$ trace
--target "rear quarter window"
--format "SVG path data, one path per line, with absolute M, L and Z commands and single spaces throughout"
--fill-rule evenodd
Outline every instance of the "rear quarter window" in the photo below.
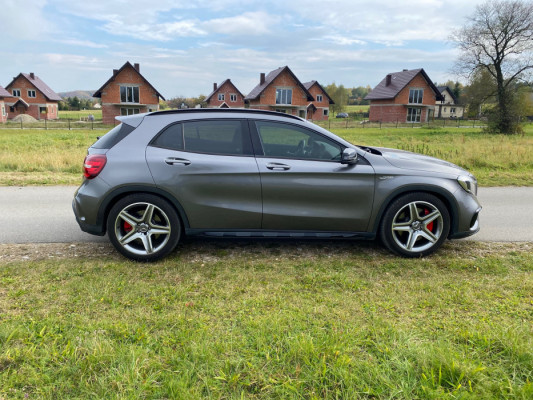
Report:
M 131 126 L 124 123 L 122 123 L 112 129 L 103 136 L 98 139 L 91 147 L 97 149 L 110 149 L 118 143 L 136 128 Z

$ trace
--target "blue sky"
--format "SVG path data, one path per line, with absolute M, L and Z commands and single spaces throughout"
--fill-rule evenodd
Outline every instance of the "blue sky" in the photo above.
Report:
M 229 77 L 246 96 L 258 82 L 260 74 L 287 64 L 302 82 L 314 79 L 325 85 L 334 82 L 348 86 L 374 86 L 389 72 L 423 67 L 434 82 L 458 78 L 450 72 L 457 52 L 447 40 L 451 31 L 461 26 L 481 1 L 445 0 L 283 0 L 262 1 L 246 0 L 106 0 L 28 0 L 1 0 L 3 32 L 7 32 L 0 44 L 0 85 L 5 86 L 20 72 L 34 72 L 57 92 L 80 89 L 97 90 L 111 75 L 112 69 L 121 67 L 126 61 L 140 64 L 142 74 L 168 99 L 179 95 L 192 96 L 211 93 L 213 84 Z

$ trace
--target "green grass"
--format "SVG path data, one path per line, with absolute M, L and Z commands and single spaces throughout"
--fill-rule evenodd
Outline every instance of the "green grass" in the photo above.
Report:
M 0 398 L 13 399 L 120 399 L 191 399 L 204 398 L 237 399 L 496 399 L 531 399 L 533 395 L 533 255 L 530 244 L 499 245 L 464 242 L 447 243 L 438 254 L 426 259 L 404 260 L 390 255 L 372 243 L 334 242 L 304 242 L 190 241 L 179 246 L 179 250 L 163 262 L 148 265 L 129 262 L 109 252 L 108 245 L 85 245 L 51 249 L 34 262 L 36 247 L 26 246 L 30 261 L 0 261 Z M 77 257 L 84 246 L 89 257 Z
M 354 144 L 398 148 L 421 153 L 441 158 L 459 165 L 474 173 L 482 186 L 533 186 L 533 124 L 525 125 L 526 134 L 522 135 L 493 135 L 482 133 L 481 129 L 473 128 L 440 127 L 394 128 L 370 128 L 363 125 L 346 129 L 339 126 L 330 130 Z M 104 130 L 79 129 L 73 130 L 60 129 L 38 130 L 0 129 L 0 185 L 78 184 L 80 180 L 82 162 L 88 148 Z
M 88 147 L 95 142 L 98 135 L 102 135 L 103 131 L 85 130 L 26 130 L 0 129 L 0 185 L 29 185 L 66 184 L 76 184 L 81 181 L 82 171 L 82 164 Z

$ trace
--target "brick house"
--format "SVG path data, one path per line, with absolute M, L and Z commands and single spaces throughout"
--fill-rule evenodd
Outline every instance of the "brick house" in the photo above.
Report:
M 259 109 L 277 111 L 299 116 L 307 119 L 308 109 L 316 108 L 312 103 L 315 99 L 302 83 L 298 79 L 289 68 L 285 66 L 272 71 L 267 75 L 260 73 L 260 83 L 244 98 L 251 109 Z
M 244 108 L 244 96 L 236 87 L 231 81 L 230 79 L 226 79 L 219 85 L 216 83 L 213 84 L 213 91 L 206 99 L 208 109 L 209 108 Z
M 307 119 L 316 120 L 328 120 L 329 116 L 329 105 L 335 103 L 323 88 L 317 81 L 313 80 L 309 82 L 303 83 L 304 86 L 315 99 L 312 103 L 314 107 L 308 107 L 307 115 Z
M 9 99 L 13 96 L 1 86 L 0 87 L 0 123 L 3 123 L 7 121 L 8 114 L 4 100 L 7 99 L 5 98 Z
M 12 98 L 5 102 L 6 110 L 8 114 L 8 118 L 12 119 L 21 114 L 27 114 L 38 120 L 45 119 L 49 120 L 58 118 L 58 102 L 63 99 L 57 94 L 37 76 L 33 72 L 28 74 L 22 72 L 17 76 L 6 86 L 6 90 L 10 93 Z
M 133 65 L 127 61 L 119 70 L 114 69 L 113 74 L 104 85 L 93 94 L 93 97 L 101 98 L 103 123 L 106 124 L 114 124 L 116 116 L 137 114 L 159 110 L 159 99 L 165 99 L 140 73 L 140 67 L 137 63 Z
M 442 100 L 436 102 L 436 107 L 438 110 L 435 115 L 439 118 L 462 118 L 464 114 L 464 106 L 458 104 L 458 100 L 448 86 L 439 86 L 437 87 L 443 98 Z
M 404 70 L 400 72 L 390 73 L 364 98 L 370 101 L 369 120 L 375 122 L 379 121 L 384 122 L 402 122 L 415 123 L 426 122 L 435 116 L 435 103 L 442 100 L 442 96 L 440 92 L 429 78 L 424 69 L 417 69 L 413 70 Z

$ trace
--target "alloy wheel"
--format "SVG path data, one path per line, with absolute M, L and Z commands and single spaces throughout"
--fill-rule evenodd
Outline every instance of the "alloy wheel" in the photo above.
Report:
M 169 241 L 171 234 L 171 224 L 168 216 L 162 209 L 153 204 L 145 202 L 138 202 L 127 206 L 119 212 L 116 218 L 114 226 L 114 232 L 119 244 L 125 249 L 133 254 L 142 255 L 150 255 L 155 253 L 162 249 Z
M 404 205 L 393 217 L 391 228 L 393 238 L 397 245 L 402 249 L 409 252 L 422 252 L 428 250 L 438 242 L 443 232 L 443 218 L 441 213 L 438 208 L 429 202 L 421 201 L 414 201 Z

